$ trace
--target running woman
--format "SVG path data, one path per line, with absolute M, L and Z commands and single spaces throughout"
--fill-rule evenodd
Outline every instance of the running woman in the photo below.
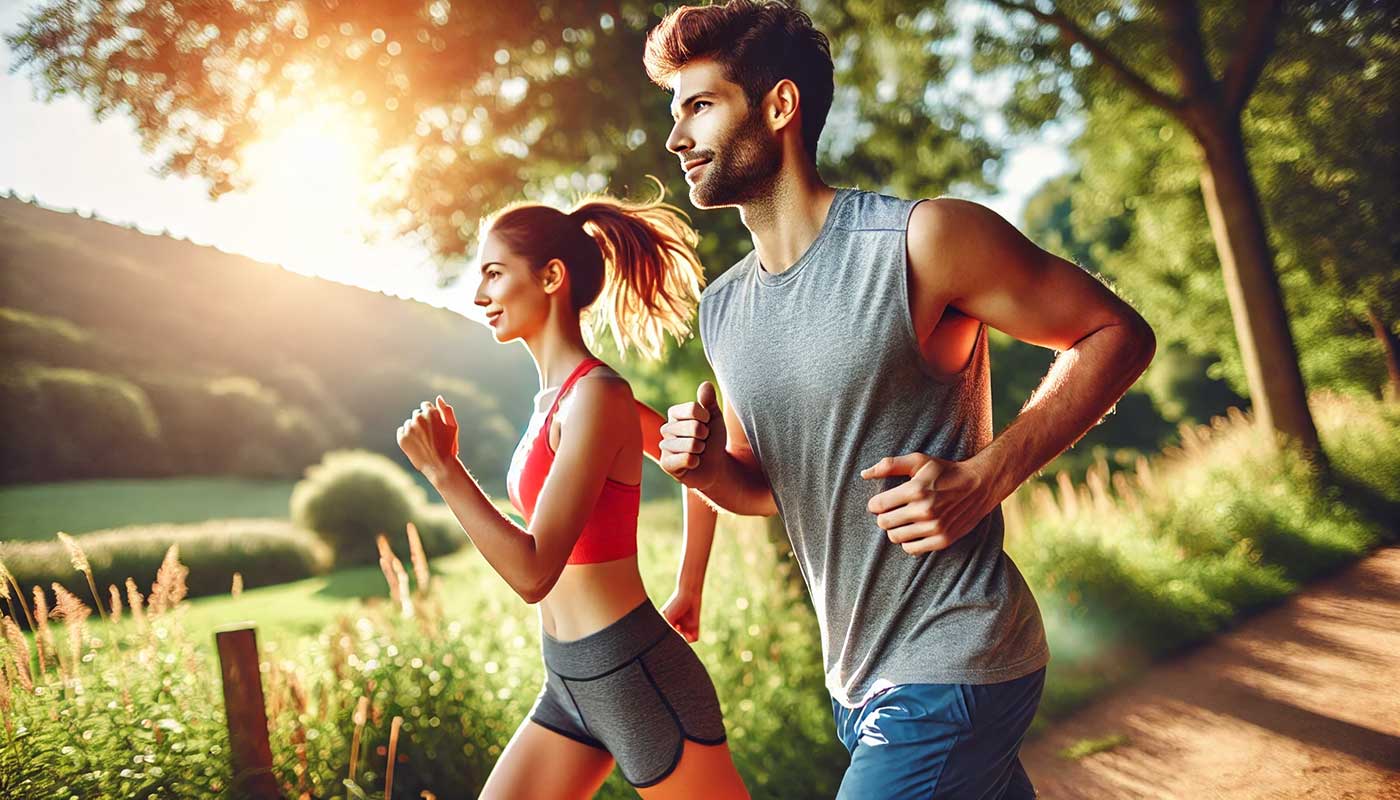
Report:
M 1002 499 L 1095 424 L 1147 366 L 1154 349 L 1152 331 L 1137 313 L 1084 270 L 1037 247 L 990 209 L 953 198 L 913 200 L 826 185 L 817 171 L 816 149 L 835 92 L 830 43 L 805 14 L 788 3 L 733 0 L 723 4 L 675 9 L 649 34 L 644 61 L 651 78 L 674 94 L 668 149 L 679 157 L 696 208 L 738 207 L 755 249 L 705 288 L 698 313 L 701 338 L 725 400 L 722 412 L 712 386 L 703 383 L 696 401 L 671 408 L 662 467 L 719 505 L 739 514 L 782 515 L 821 627 L 828 690 L 838 736 L 851 754 L 839 798 L 1032 798 L 1035 792 L 1017 754 L 1039 703 L 1049 653 L 1036 600 L 1003 547 Z M 987 330 L 1060 351 L 1048 376 L 1011 425 L 993 438 Z
M 588 351 L 581 325 L 584 310 L 623 345 L 656 357 L 665 334 L 686 335 L 704 275 L 693 249 L 697 237 L 677 209 L 659 201 L 635 204 L 595 195 L 566 213 L 543 204 L 518 204 L 489 219 L 479 252 L 480 285 L 474 301 L 484 310 L 497 342 L 523 341 L 536 363 L 542 387 L 529 428 L 514 454 L 507 480 L 510 499 L 527 524 L 522 528 L 496 510 L 458 457 L 458 424 L 451 406 L 442 396 L 421 405 L 397 432 L 399 446 L 447 502 L 476 548 L 525 602 L 538 605 L 546 680 L 536 703 L 499 758 L 483 789 L 482 798 L 589 798 L 616 765 L 644 799 L 748 797 L 728 750 L 719 702 L 707 670 L 686 642 L 697 637 L 701 590 L 716 514 L 698 494 L 685 490 L 686 538 L 677 589 L 661 614 L 647 597 L 637 563 L 637 526 L 643 453 L 659 461 L 662 415 L 635 401 L 627 381 Z

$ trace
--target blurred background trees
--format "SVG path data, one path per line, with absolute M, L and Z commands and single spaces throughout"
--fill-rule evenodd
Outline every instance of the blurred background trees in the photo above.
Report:
M 1143 450 L 1171 440 L 1176 422 L 1203 419 L 1246 397 L 1257 417 L 1317 451 L 1303 386 L 1392 394 L 1400 384 L 1396 337 L 1396 120 L 1394 108 L 1397 17 L 1380 1 L 1185 3 L 846 0 L 803 5 L 832 40 L 839 87 L 819 157 L 828 181 L 914 196 L 991 194 L 1009 151 L 1057 125 L 1073 130 L 1074 172 L 1046 185 L 1017 222 L 1038 242 L 1106 277 L 1150 319 L 1164 346 L 1156 366 L 1086 444 Z M 224 4 L 45 0 L 9 41 L 42 93 L 79 95 L 99 114 L 129 114 L 168 172 L 202 177 L 215 195 L 244 185 L 244 151 L 272 121 L 330 105 L 341 108 L 374 146 L 381 217 L 438 254 L 443 283 L 457 279 L 470 259 L 479 218 L 523 196 L 563 202 L 585 191 L 631 194 L 653 173 L 683 207 L 685 186 L 663 142 L 670 123 L 665 92 L 649 84 L 639 63 L 645 35 L 667 7 L 628 2 L 465 3 L 436 0 L 236 2 Z M 642 399 L 660 407 L 687 397 L 709 371 L 693 338 L 655 363 L 622 363 Z M 1011 420 L 1050 357 L 999 338 L 995 388 L 1000 426 Z M 736 213 L 694 212 L 710 274 L 718 274 L 750 247 Z

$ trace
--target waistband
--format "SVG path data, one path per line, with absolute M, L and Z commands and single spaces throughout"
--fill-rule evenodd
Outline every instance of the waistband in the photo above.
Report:
M 601 677 L 627 664 L 669 635 L 679 636 L 666 621 L 648 598 L 622 617 L 602 629 L 575 640 L 562 641 L 541 630 L 543 658 L 546 667 L 562 677 L 585 680 Z

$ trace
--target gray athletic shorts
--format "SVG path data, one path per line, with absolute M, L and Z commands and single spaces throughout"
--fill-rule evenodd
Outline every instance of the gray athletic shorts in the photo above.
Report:
M 667 623 L 649 599 L 614 623 L 580 639 L 562 642 L 542 632 L 542 646 L 546 683 L 528 717 L 531 721 L 551 731 L 612 754 L 625 778 L 635 787 L 647 787 L 663 781 L 678 765 L 686 738 L 707 746 L 725 742 L 723 721 L 714 686 L 706 670 L 687 642 Z

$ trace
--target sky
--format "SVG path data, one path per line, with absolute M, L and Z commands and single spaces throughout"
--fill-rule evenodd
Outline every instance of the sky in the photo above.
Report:
M 143 152 L 133 122 L 122 114 L 98 122 L 85 102 L 69 97 L 40 102 L 27 75 L 10 73 L 14 55 L 0 39 L 0 192 L 7 191 L 54 209 L 81 211 L 111 222 L 134 225 L 150 234 L 168 230 L 172 235 L 307 274 L 444 307 L 482 321 L 471 301 L 473 286 L 461 284 L 442 289 L 436 287 L 436 268 L 427 250 L 407 241 L 364 242 L 363 232 L 382 223 L 369 215 L 358 176 L 369 160 L 357 143 L 336 132 L 349 128 L 327 114 L 299 119 L 295 128 L 273 133 L 249 158 L 256 180 L 248 191 L 228 193 L 214 202 L 199 179 L 156 175 L 159 158 Z M 1018 225 L 1026 199 L 1047 179 L 1070 168 L 1062 134 L 1059 139 L 1014 150 L 1003 170 L 999 194 L 979 199 Z M 14 32 L 32 1 L 0 0 L 0 33 Z

